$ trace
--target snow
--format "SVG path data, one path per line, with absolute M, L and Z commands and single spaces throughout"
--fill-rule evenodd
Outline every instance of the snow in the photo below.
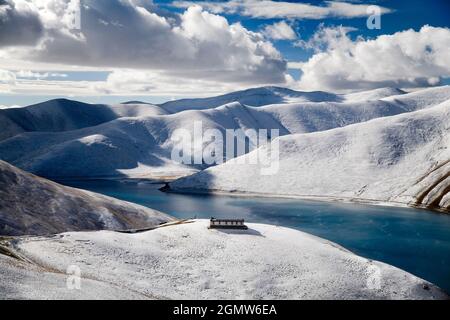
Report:
M 68 266 L 75 265 L 80 268 L 82 276 L 91 280 L 121 288 L 125 292 L 111 291 L 102 291 L 102 287 L 91 286 L 84 278 L 81 283 L 84 292 L 101 298 L 117 294 L 120 298 L 128 291 L 159 299 L 442 299 L 448 297 L 436 287 L 410 274 L 391 266 L 357 256 L 333 243 L 292 229 L 260 224 L 248 224 L 249 231 L 207 229 L 207 220 L 197 220 L 192 223 L 162 227 L 151 231 L 134 234 L 124 234 L 108 231 L 64 233 L 50 238 L 22 238 L 15 242 L 12 249 L 45 269 L 65 273 Z M 10 288 L 11 296 L 15 298 L 16 286 L 20 298 L 25 288 L 31 292 L 54 288 L 47 277 L 38 283 L 28 281 L 29 277 L 7 278 L 1 282 Z M 0 259 L 0 273 L 5 268 Z
M 300 92 L 278 87 L 263 87 L 240 91 L 216 97 L 197 99 L 187 99 L 171 101 L 159 106 L 141 102 L 130 102 L 114 105 L 88 104 L 66 99 L 56 99 L 21 108 L 0 109 L 0 141 L 25 132 L 59 132 L 79 129 L 94 126 L 124 117 L 140 117 L 165 115 L 187 110 L 215 108 L 228 103 L 237 102 L 253 106 L 259 106 L 277 103 L 289 102 L 326 101 L 338 101 L 342 98 L 334 94 L 323 92 Z
M 191 99 L 185 99 L 170 101 L 160 105 L 164 109 L 172 113 L 188 110 L 202 110 L 214 108 L 234 102 L 238 102 L 244 105 L 257 107 L 272 104 L 294 103 L 307 102 L 325 102 L 323 101 L 335 102 L 339 101 L 343 98 L 335 94 L 326 92 L 315 91 L 317 92 L 304 92 L 291 90 L 286 88 L 276 87 L 263 87 L 259 88 L 254 88 L 246 90 L 234 92 L 216 97 Z
M 0 133 L 0 141 L 6 139 L 23 132 L 40 131 L 58 132 L 77 129 L 96 125 L 116 119 L 117 115 L 107 106 L 103 105 L 91 105 L 79 102 L 62 99 L 57 99 L 26 107 L 10 109 L 0 110 L 0 126 L 2 129 Z
M 223 133 L 227 129 L 278 129 L 281 135 L 305 133 L 328 130 L 374 119 L 431 107 L 450 98 L 450 86 L 428 89 L 379 100 L 337 102 L 345 99 L 341 96 L 329 97 L 320 93 L 308 93 L 308 99 L 304 99 L 306 93 L 298 93 L 297 99 L 307 102 L 295 102 L 254 107 L 247 106 L 239 102 L 233 102 L 215 108 L 203 110 L 188 110 L 172 114 L 167 106 L 155 106 L 144 104 L 125 104 L 109 108 L 119 118 L 101 124 L 75 130 L 60 132 L 30 132 L 21 134 L 0 142 L 0 158 L 30 172 L 50 178 L 123 177 L 161 179 L 172 179 L 188 175 L 200 170 L 205 169 L 204 165 L 183 165 L 171 160 L 171 155 L 174 144 L 171 138 L 176 129 L 185 129 L 194 136 L 194 122 L 202 122 L 203 130 L 216 129 Z M 258 97 L 259 104 L 270 103 L 274 95 L 292 98 L 296 93 L 286 89 L 269 87 L 234 93 L 226 96 L 228 100 L 252 97 Z M 222 96 L 207 100 L 215 105 L 225 101 Z M 373 93 L 365 93 L 366 97 L 373 96 Z M 203 147 L 208 144 L 205 140 Z M 310 101 L 325 100 L 321 102 Z
M 152 227 L 164 222 L 171 221 L 173 218 L 161 212 L 131 203 L 115 199 L 101 195 L 77 189 L 66 187 L 22 171 L 0 160 L 0 235 L 43 235 L 68 231 L 109 229 L 119 230 Z
M 450 155 L 450 99 L 440 105 L 423 110 L 365 122 L 331 130 L 304 134 L 289 135 L 279 138 L 280 154 L 279 169 L 274 175 L 262 175 L 263 164 L 251 164 L 250 159 L 258 152 L 265 153 L 267 146 L 242 157 L 233 159 L 222 165 L 210 168 L 199 173 L 170 183 L 170 187 L 175 191 L 226 192 L 303 197 L 310 197 L 400 203 L 449 211 L 448 200 L 450 167 L 449 163 Z
M 119 117 L 139 117 L 152 116 L 165 115 L 170 113 L 161 107 L 155 105 L 140 103 L 127 103 L 125 104 L 120 104 L 111 106 L 111 108 L 115 113 Z
M 450 99 L 450 85 L 435 87 L 422 89 L 398 96 L 393 96 L 380 99 L 384 101 L 402 106 L 408 111 L 414 111 L 437 105 L 446 101 Z
M 154 105 L 144 104 L 125 104 L 111 105 L 89 104 L 63 99 L 55 99 L 35 105 L 19 108 L 0 110 L 0 141 L 24 132 L 58 132 L 67 131 L 94 126 L 114 120 L 123 117 L 131 117 L 150 116 L 168 114 L 163 108 Z
M 8 299 L 21 300 L 82 300 L 86 299 L 91 300 L 106 299 L 110 300 L 119 299 L 146 299 L 147 297 L 124 288 L 120 288 L 114 285 L 99 281 L 88 279 L 83 279 L 83 284 L 80 290 L 68 290 L 66 285 L 67 279 L 67 274 L 53 272 L 44 268 L 14 259 L 6 256 L 0 255 L 0 276 L 2 280 L 0 283 L 0 300 Z
M 393 96 L 402 95 L 406 93 L 406 92 L 400 89 L 387 87 L 388 88 L 380 88 L 372 90 L 352 93 L 344 95 L 344 100 L 350 102 L 360 102 L 378 100 L 389 97 Z

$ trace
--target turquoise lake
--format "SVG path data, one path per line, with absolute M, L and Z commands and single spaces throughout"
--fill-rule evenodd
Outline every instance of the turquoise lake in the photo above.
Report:
M 189 195 L 159 192 L 160 185 L 145 183 L 125 182 L 101 180 L 89 180 L 87 181 L 59 181 L 63 184 L 100 193 L 162 211 L 178 218 L 204 218 L 217 217 L 243 218 L 248 222 L 264 223 L 289 227 L 310 233 L 337 243 L 355 253 L 364 257 L 384 262 L 398 267 L 433 283 L 450 293 L 450 215 L 441 214 L 428 211 L 409 208 L 401 208 L 338 203 L 268 198 L 256 198 L 204 195 Z

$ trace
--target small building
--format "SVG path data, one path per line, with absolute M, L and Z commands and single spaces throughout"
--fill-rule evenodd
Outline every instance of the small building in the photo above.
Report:
M 212 217 L 210 220 L 210 224 L 209 228 L 224 229 L 243 229 L 245 230 L 249 228 L 244 224 L 244 219 L 217 219 Z

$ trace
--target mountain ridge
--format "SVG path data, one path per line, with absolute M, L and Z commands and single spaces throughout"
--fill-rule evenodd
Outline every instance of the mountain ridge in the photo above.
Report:
M 30 172 L 43 176 L 57 179 L 95 177 L 126 177 L 164 179 L 171 179 L 191 174 L 199 170 L 205 169 L 205 165 L 181 165 L 171 160 L 171 153 L 176 144 L 171 139 L 176 129 L 184 129 L 192 135 L 194 134 L 194 122 L 203 123 L 203 132 L 208 129 L 216 129 L 223 133 L 228 129 L 268 129 L 278 129 L 281 135 L 304 133 L 328 130 L 374 119 L 431 107 L 450 98 L 450 87 L 444 86 L 383 98 L 378 100 L 337 102 L 304 102 L 268 105 L 256 107 L 248 106 L 238 102 L 233 102 L 214 108 L 202 110 L 188 110 L 172 113 L 157 106 L 136 104 L 110 106 L 111 110 L 120 117 L 104 123 L 79 129 L 59 132 L 25 132 L 0 142 L 0 158 Z M 365 93 L 369 96 L 373 96 L 373 90 Z M 358 100 L 362 97 L 359 92 Z M 203 147 L 207 144 L 205 140 Z

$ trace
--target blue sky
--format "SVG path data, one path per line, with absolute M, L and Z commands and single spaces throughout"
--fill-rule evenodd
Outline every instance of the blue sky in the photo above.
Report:
M 413 87 L 449 84 L 450 70 L 446 66 L 450 49 L 450 2 L 445 0 L 423 1 L 419 0 L 403 1 L 384 0 L 376 1 L 268 1 L 245 0 L 215 1 L 123 0 L 84 0 L 85 9 L 81 9 L 81 30 L 70 26 L 75 0 L 48 0 L 66 8 L 60 13 L 40 7 L 35 0 L 0 0 L 0 6 L 5 6 L 0 24 L 0 106 L 26 105 L 57 97 L 66 97 L 89 102 L 115 103 L 130 100 L 142 100 L 157 103 L 176 98 L 210 95 L 261 85 L 278 85 L 300 90 L 324 90 L 333 91 L 370 89 L 385 86 Z M 367 29 L 366 6 L 378 5 L 383 11 L 380 29 Z M 270 30 L 277 30 L 282 24 L 290 36 L 275 36 Z M 390 39 L 382 36 L 402 33 Z M 201 9 L 192 9 L 199 4 Z
M 382 0 L 378 1 L 354 1 L 357 3 L 376 4 L 393 10 L 393 12 L 382 16 L 382 28 L 369 30 L 366 26 L 366 17 L 347 19 L 349 18 L 329 18 L 317 20 L 303 19 L 292 19 L 291 21 L 295 30 L 302 39 L 309 39 L 316 31 L 320 24 L 331 26 L 341 25 L 353 27 L 359 30 L 350 34 L 354 38 L 359 35 L 366 37 L 374 37 L 384 34 L 390 34 L 400 31 L 412 28 L 418 31 L 422 26 L 427 24 L 438 27 L 450 27 L 450 1 L 446 0 L 437 0 L 433 1 L 415 0 L 402 1 L 396 0 Z M 303 50 L 293 46 L 291 41 L 274 41 L 275 45 L 287 60 L 295 61 L 302 60 L 307 60 L 312 54 L 311 50 Z M 235 14 L 223 14 L 231 22 L 239 22 L 245 26 L 249 30 L 257 31 L 268 25 L 284 20 L 283 18 L 275 19 L 260 19 L 242 16 Z M 181 13 L 184 10 L 175 8 L 170 5 L 173 1 L 168 0 L 160 0 L 155 2 L 168 9 Z M 324 4 L 324 1 L 311 0 L 309 1 L 287 1 L 301 3 L 302 2 L 320 6 Z M 215 1 L 218 2 L 227 2 L 225 1 Z
M 324 24 L 330 26 L 343 25 L 359 29 L 349 35 L 353 38 L 361 35 L 368 38 L 373 38 L 383 34 L 390 34 L 411 28 L 417 31 L 424 25 L 428 24 L 438 27 L 450 27 L 450 1 L 446 0 L 429 1 L 417 0 L 400 1 L 396 0 L 382 0 L 380 1 L 363 1 L 360 3 L 369 3 L 379 5 L 393 10 L 393 12 L 382 16 L 382 28 L 369 30 L 366 26 L 367 17 L 347 19 L 349 18 L 331 18 L 316 20 L 302 19 L 304 20 L 294 19 L 290 20 L 301 39 L 309 39 L 316 31 L 320 24 Z M 274 41 L 276 48 L 280 50 L 285 58 L 290 61 L 304 61 L 311 57 L 313 53 L 312 50 L 306 50 L 293 46 L 292 41 L 286 40 Z M 258 19 L 246 17 L 234 14 L 230 15 L 224 14 L 231 22 L 241 22 L 247 29 L 257 31 L 267 26 L 285 19 Z M 173 1 L 156 1 L 170 10 L 170 3 Z M 323 1 L 307 1 L 307 3 L 318 5 L 323 5 Z M 298 76 L 299 73 L 291 71 L 293 75 Z M 183 10 L 176 10 L 180 12 Z

